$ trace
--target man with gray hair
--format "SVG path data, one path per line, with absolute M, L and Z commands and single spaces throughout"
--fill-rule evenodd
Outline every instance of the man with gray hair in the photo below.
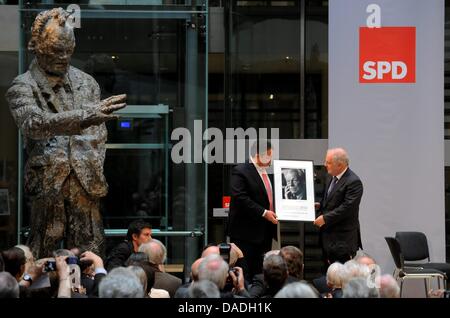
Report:
M 212 254 L 207 256 L 206 256 L 200 264 L 198 274 L 199 281 L 204 280 L 208 280 L 216 284 L 220 291 L 224 289 L 228 275 L 229 266 L 223 259 L 220 255 Z
M 117 267 L 112 270 L 99 284 L 99 298 L 144 298 L 144 288 L 136 274 L 130 269 L 121 267 Z
M 6 95 L 11 113 L 24 138 L 24 144 L 28 155 L 24 170 L 24 181 L 25 191 L 31 202 L 31 226 L 28 245 L 38 258 L 48 257 L 63 242 L 69 247 L 79 247 L 102 255 L 104 242 L 102 218 L 99 211 L 100 198 L 107 194 L 108 187 L 103 172 L 106 147 L 107 131 L 104 122 L 118 118 L 111 113 L 126 106 L 125 101 L 126 95 L 113 96 L 100 101 L 100 91 L 98 83 L 89 75 L 71 66 L 70 60 L 75 48 L 75 38 L 73 29 L 69 21 L 69 13 L 60 8 L 55 8 L 38 14 L 33 24 L 28 48 L 35 56 L 27 72 L 15 78 Z
M 142 252 L 146 254 L 148 257 L 150 262 L 156 265 L 160 266 L 160 269 L 163 270 L 163 266 L 166 260 L 167 255 L 167 251 L 166 248 L 162 242 L 156 239 L 151 239 L 148 243 L 144 243 L 139 247 L 138 252 Z
M 19 285 L 16 279 L 8 272 L 0 272 L 0 299 L 5 298 L 19 298 Z
M 182 284 L 182 280 L 179 278 L 164 271 L 164 263 L 166 260 L 167 254 L 167 250 L 163 243 L 156 239 L 152 239 L 150 242 L 140 245 L 138 251 L 144 253 L 148 256 L 150 264 L 155 268 L 155 281 L 153 287 L 157 289 L 161 289 L 165 290 L 169 292 L 171 298 L 173 298 L 177 290 Z
M 274 298 L 318 298 L 318 296 L 316 292 L 307 284 L 302 282 L 294 282 L 296 283 L 292 283 L 285 286 L 276 294 Z
M 350 280 L 347 284 L 343 286 L 343 298 L 379 298 L 380 296 L 377 288 L 369 286 L 368 280 L 361 277 L 355 277 Z
M 245 289 L 244 282 L 244 277 L 243 273 L 242 268 L 236 266 L 233 270 L 229 270 L 229 266 L 223 259 L 220 255 L 214 254 L 205 257 L 200 264 L 198 273 L 199 281 L 208 280 L 214 283 L 218 287 L 221 294 L 221 298 L 248 297 L 251 297 Z M 228 276 L 230 276 L 234 289 L 234 293 L 224 292 L 224 289 Z
M 315 225 L 320 228 L 320 238 L 325 262 L 328 258 L 327 255 L 330 244 L 337 241 L 343 241 L 348 244 L 351 256 L 354 256 L 359 248 L 362 248 L 359 219 L 359 206 L 363 193 L 363 185 L 360 179 L 349 167 L 349 159 L 346 151 L 341 148 L 328 149 L 325 160 L 325 166 L 329 175 L 332 177 L 328 182 L 321 202 L 316 204 L 318 216 L 314 222 Z
M 200 280 L 202 281 L 195 282 L 188 288 L 188 292 L 189 298 L 220 298 L 220 292 L 216 284 L 208 280 Z
M 389 274 L 385 274 L 377 278 L 376 281 L 379 285 L 379 289 L 380 297 L 383 298 L 399 298 L 400 296 L 400 288 L 397 282 L 393 276 Z

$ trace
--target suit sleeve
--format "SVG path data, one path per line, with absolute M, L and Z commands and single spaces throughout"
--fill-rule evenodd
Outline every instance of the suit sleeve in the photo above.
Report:
M 7 91 L 6 96 L 10 109 L 12 115 L 17 125 L 24 135 L 32 139 L 39 140 L 61 135 L 73 135 L 80 134 L 82 129 L 80 125 L 84 119 L 95 113 L 94 109 L 83 110 L 79 109 L 57 113 L 53 113 L 44 111 L 39 107 L 35 98 L 31 86 L 24 83 L 18 82 L 14 82 L 12 87 Z
M 254 218 L 261 218 L 265 210 L 266 209 L 250 198 L 248 191 L 248 187 L 246 178 L 238 169 L 234 168 L 232 171 L 231 182 L 231 190 L 232 198 L 235 202 L 234 203 L 239 210 L 244 213 L 248 213 L 248 215 Z
M 329 211 L 328 213 L 324 214 L 325 225 L 329 226 L 339 222 L 351 216 L 352 211 L 357 211 L 357 206 L 359 205 L 363 192 L 363 187 L 362 182 L 358 179 L 357 179 L 348 184 L 346 191 L 344 199 L 340 205 L 333 210 Z

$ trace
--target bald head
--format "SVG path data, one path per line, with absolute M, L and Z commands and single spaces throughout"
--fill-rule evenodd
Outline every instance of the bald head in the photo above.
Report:
M 225 285 L 228 274 L 228 269 L 229 267 L 220 255 L 213 254 L 204 258 L 204 260 L 200 263 L 199 270 L 199 275 L 198 273 L 199 280 L 207 280 L 211 281 L 217 285 L 219 289 L 223 289 Z
M 191 267 L 191 277 L 193 281 L 198 281 L 199 267 L 201 263 L 204 259 L 205 258 L 200 258 L 195 261 L 194 262 Z
M 202 252 L 202 253 L 201 257 L 204 258 L 210 255 L 211 255 L 215 254 L 220 255 L 220 251 L 218 246 L 211 246 L 207 248 Z

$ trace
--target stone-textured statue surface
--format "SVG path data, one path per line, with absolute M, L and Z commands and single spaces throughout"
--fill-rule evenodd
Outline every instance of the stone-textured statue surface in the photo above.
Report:
M 125 106 L 126 95 L 116 95 L 100 101 L 100 89 L 96 81 L 89 75 L 69 65 L 75 46 L 74 32 L 67 20 L 68 14 L 60 8 L 39 13 L 33 24 L 29 50 L 36 55 L 27 72 L 15 78 L 6 96 L 12 115 L 23 136 L 27 154 L 24 176 L 25 190 L 31 202 L 31 230 L 28 243 L 37 257 L 47 257 L 64 242 L 66 248 L 78 247 L 103 254 L 104 238 L 102 220 L 99 210 L 99 199 L 106 195 L 108 187 L 103 172 L 107 132 L 104 121 L 117 118 L 111 113 Z

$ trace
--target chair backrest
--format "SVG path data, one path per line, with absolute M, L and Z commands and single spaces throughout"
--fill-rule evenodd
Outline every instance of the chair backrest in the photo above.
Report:
M 398 270 L 399 269 L 403 269 L 403 258 L 401 249 L 399 244 L 397 240 L 393 237 L 385 237 L 385 239 L 387 243 L 389 248 L 395 264 Z
M 402 254 L 405 261 L 417 261 L 425 259 L 429 259 L 429 253 L 426 235 L 421 232 L 397 232 L 395 237 L 399 243 L 401 248 Z

